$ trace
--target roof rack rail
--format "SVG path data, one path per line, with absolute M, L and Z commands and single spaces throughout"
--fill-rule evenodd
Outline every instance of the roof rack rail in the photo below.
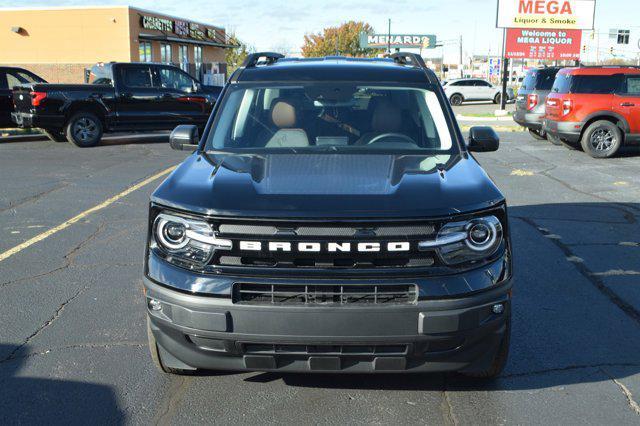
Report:
M 609 65 L 606 64 L 602 65 L 586 65 L 581 63 L 578 68 L 631 68 L 640 69 L 640 66 L 636 65 L 617 65 L 613 64 Z
M 428 68 L 423 58 L 419 54 L 406 52 L 397 52 L 387 56 L 392 59 L 395 63 L 403 65 L 410 65 L 414 67 L 422 69 L 427 77 L 430 83 L 435 84 L 439 84 L 438 77 L 434 74 L 432 70 Z
M 278 53 L 272 52 L 256 52 L 248 55 L 242 65 L 243 68 L 252 68 L 256 66 L 261 62 L 264 62 L 266 65 L 271 64 L 275 62 L 280 59 L 284 58 L 284 55 Z M 264 58 L 263 61 L 260 60 Z
M 427 69 L 426 64 L 421 56 L 415 53 L 403 52 L 397 52 L 388 56 L 396 62 L 403 65 L 407 65 L 411 64 L 411 65 L 425 69 Z

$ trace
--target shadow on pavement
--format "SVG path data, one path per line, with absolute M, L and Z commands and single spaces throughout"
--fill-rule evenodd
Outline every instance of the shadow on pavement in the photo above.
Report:
M 568 203 L 520 206 L 509 208 L 515 263 L 512 342 L 509 363 L 502 376 L 493 382 L 476 381 L 453 374 L 407 374 L 383 375 L 295 374 L 257 373 L 244 380 L 259 383 L 281 380 L 289 386 L 346 389 L 414 390 L 528 390 L 625 378 L 640 373 L 640 291 L 638 280 L 640 276 L 640 204 L 592 203 Z
M 0 399 L 0 424 L 122 424 L 125 420 L 125 413 L 119 408 L 116 395 L 110 387 L 95 383 L 48 378 L 19 376 L 19 372 L 28 358 L 28 348 L 24 345 L 8 360 L 0 361 L 0 386 L 3 395 Z M 56 368 L 52 368 L 43 373 L 51 378 L 58 374 Z M 13 350 L 14 346 L 0 345 L 0 353 L 6 353 L 7 349 Z
M 147 133 L 123 133 L 105 134 L 99 144 L 95 147 L 86 149 L 100 149 L 100 147 L 104 147 L 134 144 L 152 144 L 169 143 L 169 132 L 149 132 Z M 0 144 L 7 143 L 44 142 L 49 143 L 54 147 L 74 147 L 70 143 L 65 141 L 61 142 L 50 141 L 46 136 L 35 134 L 33 135 L 25 135 L 0 137 Z

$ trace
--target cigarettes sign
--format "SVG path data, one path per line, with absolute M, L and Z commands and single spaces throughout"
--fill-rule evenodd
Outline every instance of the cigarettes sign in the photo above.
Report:
M 596 0 L 498 0 L 497 28 L 533 28 L 556 29 L 593 29 L 595 13 Z
M 506 53 L 506 57 L 511 58 L 519 58 L 549 60 L 576 60 L 580 58 L 580 54 L 582 34 L 582 30 L 558 30 L 536 29 L 507 29 Z

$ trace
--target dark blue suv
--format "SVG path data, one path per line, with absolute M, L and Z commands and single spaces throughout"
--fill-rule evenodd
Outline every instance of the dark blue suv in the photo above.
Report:
M 248 370 L 290 372 L 341 372 L 345 373 L 459 371 L 477 377 L 495 377 L 504 367 L 509 349 L 512 260 L 505 198 L 469 152 L 496 151 L 500 140 L 491 128 L 473 128 L 466 143 L 436 76 L 417 55 L 398 53 L 384 59 L 359 59 L 339 57 L 288 60 L 277 54 L 259 53 L 250 56 L 225 87 L 201 137 L 195 126 L 178 126 L 171 135 L 172 148 L 195 150 L 152 195 L 144 276 L 150 348 L 153 359 L 161 371 L 180 374 L 200 370 Z

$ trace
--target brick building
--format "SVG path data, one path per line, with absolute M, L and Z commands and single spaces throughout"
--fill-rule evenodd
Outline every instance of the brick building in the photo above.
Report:
M 225 49 L 233 48 L 223 28 L 126 6 L 110 7 L 67 7 L 0 9 L 0 64 L 23 67 L 34 72 L 50 82 L 77 83 L 84 81 L 85 70 L 97 62 L 159 62 L 175 64 L 208 84 L 221 83 L 226 72 Z

